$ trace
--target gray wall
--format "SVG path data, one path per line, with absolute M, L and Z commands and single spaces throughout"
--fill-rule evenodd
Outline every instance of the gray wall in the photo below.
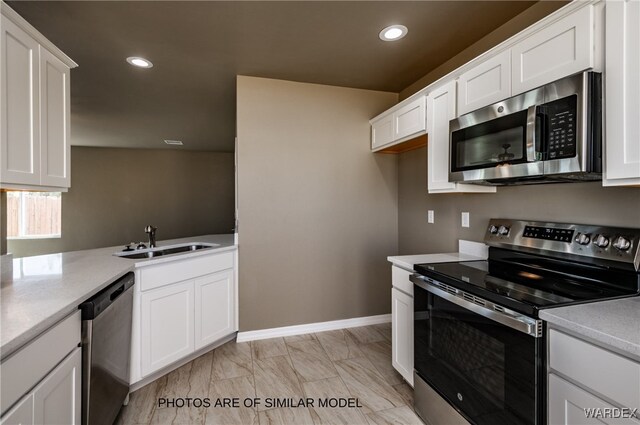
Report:
M 371 155 L 369 119 L 397 102 L 397 94 L 248 77 L 238 77 L 237 92 L 239 244 L 240 330 L 245 331 L 390 313 L 390 268 L 385 256 L 397 251 L 397 155 Z
M 71 189 L 62 195 L 62 237 L 58 239 L 30 240 L 8 240 L 8 250 L 17 257 L 118 245 L 147 239 L 143 229 L 148 223 L 158 227 L 157 236 L 158 240 L 206 234 L 231 233 L 234 225 L 234 155 L 230 153 L 166 150 L 98 148 L 88 147 L 73 147 L 71 155 Z
M 457 251 L 457 239 L 482 241 L 488 220 L 500 217 L 518 219 L 544 220 L 559 222 L 610 225 L 640 228 L 640 188 L 604 188 L 600 182 L 499 187 L 496 194 L 427 194 L 427 166 L 426 147 L 399 155 L 399 254 L 429 253 Z M 462 228 L 460 223 L 462 211 L 470 212 L 470 228 Z M 435 224 L 427 224 L 427 212 L 431 208 L 435 213 Z

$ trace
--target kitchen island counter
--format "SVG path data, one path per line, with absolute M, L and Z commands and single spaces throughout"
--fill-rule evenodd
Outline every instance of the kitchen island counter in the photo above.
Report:
M 216 252 L 236 250 L 233 234 L 200 236 L 162 241 L 158 243 L 158 247 L 190 242 L 209 243 L 219 245 L 214 248 L 147 259 L 129 259 L 113 256 L 123 247 L 112 247 L 20 258 L 13 260 L 13 277 L 2 281 L 0 292 L 0 359 L 4 359 L 77 309 L 78 305 L 135 268 L 147 265 L 210 254 Z

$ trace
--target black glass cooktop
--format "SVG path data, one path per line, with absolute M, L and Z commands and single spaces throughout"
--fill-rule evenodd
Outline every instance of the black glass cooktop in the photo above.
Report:
M 423 264 L 414 265 L 415 272 L 529 315 L 536 316 L 539 309 L 635 295 L 639 294 L 640 276 L 637 272 L 624 271 L 526 254 L 494 249 L 488 261 L 481 261 Z

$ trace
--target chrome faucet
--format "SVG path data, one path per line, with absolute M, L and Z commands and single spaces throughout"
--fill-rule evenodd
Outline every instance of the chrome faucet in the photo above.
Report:
M 147 233 L 149 238 L 149 248 L 157 247 L 156 246 L 156 238 L 155 233 L 157 229 L 157 228 L 151 225 L 149 225 L 145 227 L 145 233 Z

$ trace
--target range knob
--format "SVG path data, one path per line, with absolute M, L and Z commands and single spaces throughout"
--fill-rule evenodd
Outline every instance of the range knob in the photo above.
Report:
M 575 239 L 576 242 L 581 245 L 586 245 L 590 242 L 591 238 L 590 239 L 590 234 L 578 233 L 578 234 Z
M 489 229 L 490 234 L 497 234 L 498 232 L 498 227 L 494 225 L 490 225 L 488 231 Z
M 510 228 L 503 225 L 501 225 L 498 230 L 498 233 L 501 235 L 505 236 L 509 234 Z
M 621 251 L 625 251 L 629 249 L 631 245 L 631 243 L 629 240 L 622 236 L 618 236 L 613 243 L 614 247 Z
M 605 236 L 600 234 L 601 235 L 597 235 L 593 242 L 595 245 L 601 248 L 606 248 L 609 244 L 609 238 Z

